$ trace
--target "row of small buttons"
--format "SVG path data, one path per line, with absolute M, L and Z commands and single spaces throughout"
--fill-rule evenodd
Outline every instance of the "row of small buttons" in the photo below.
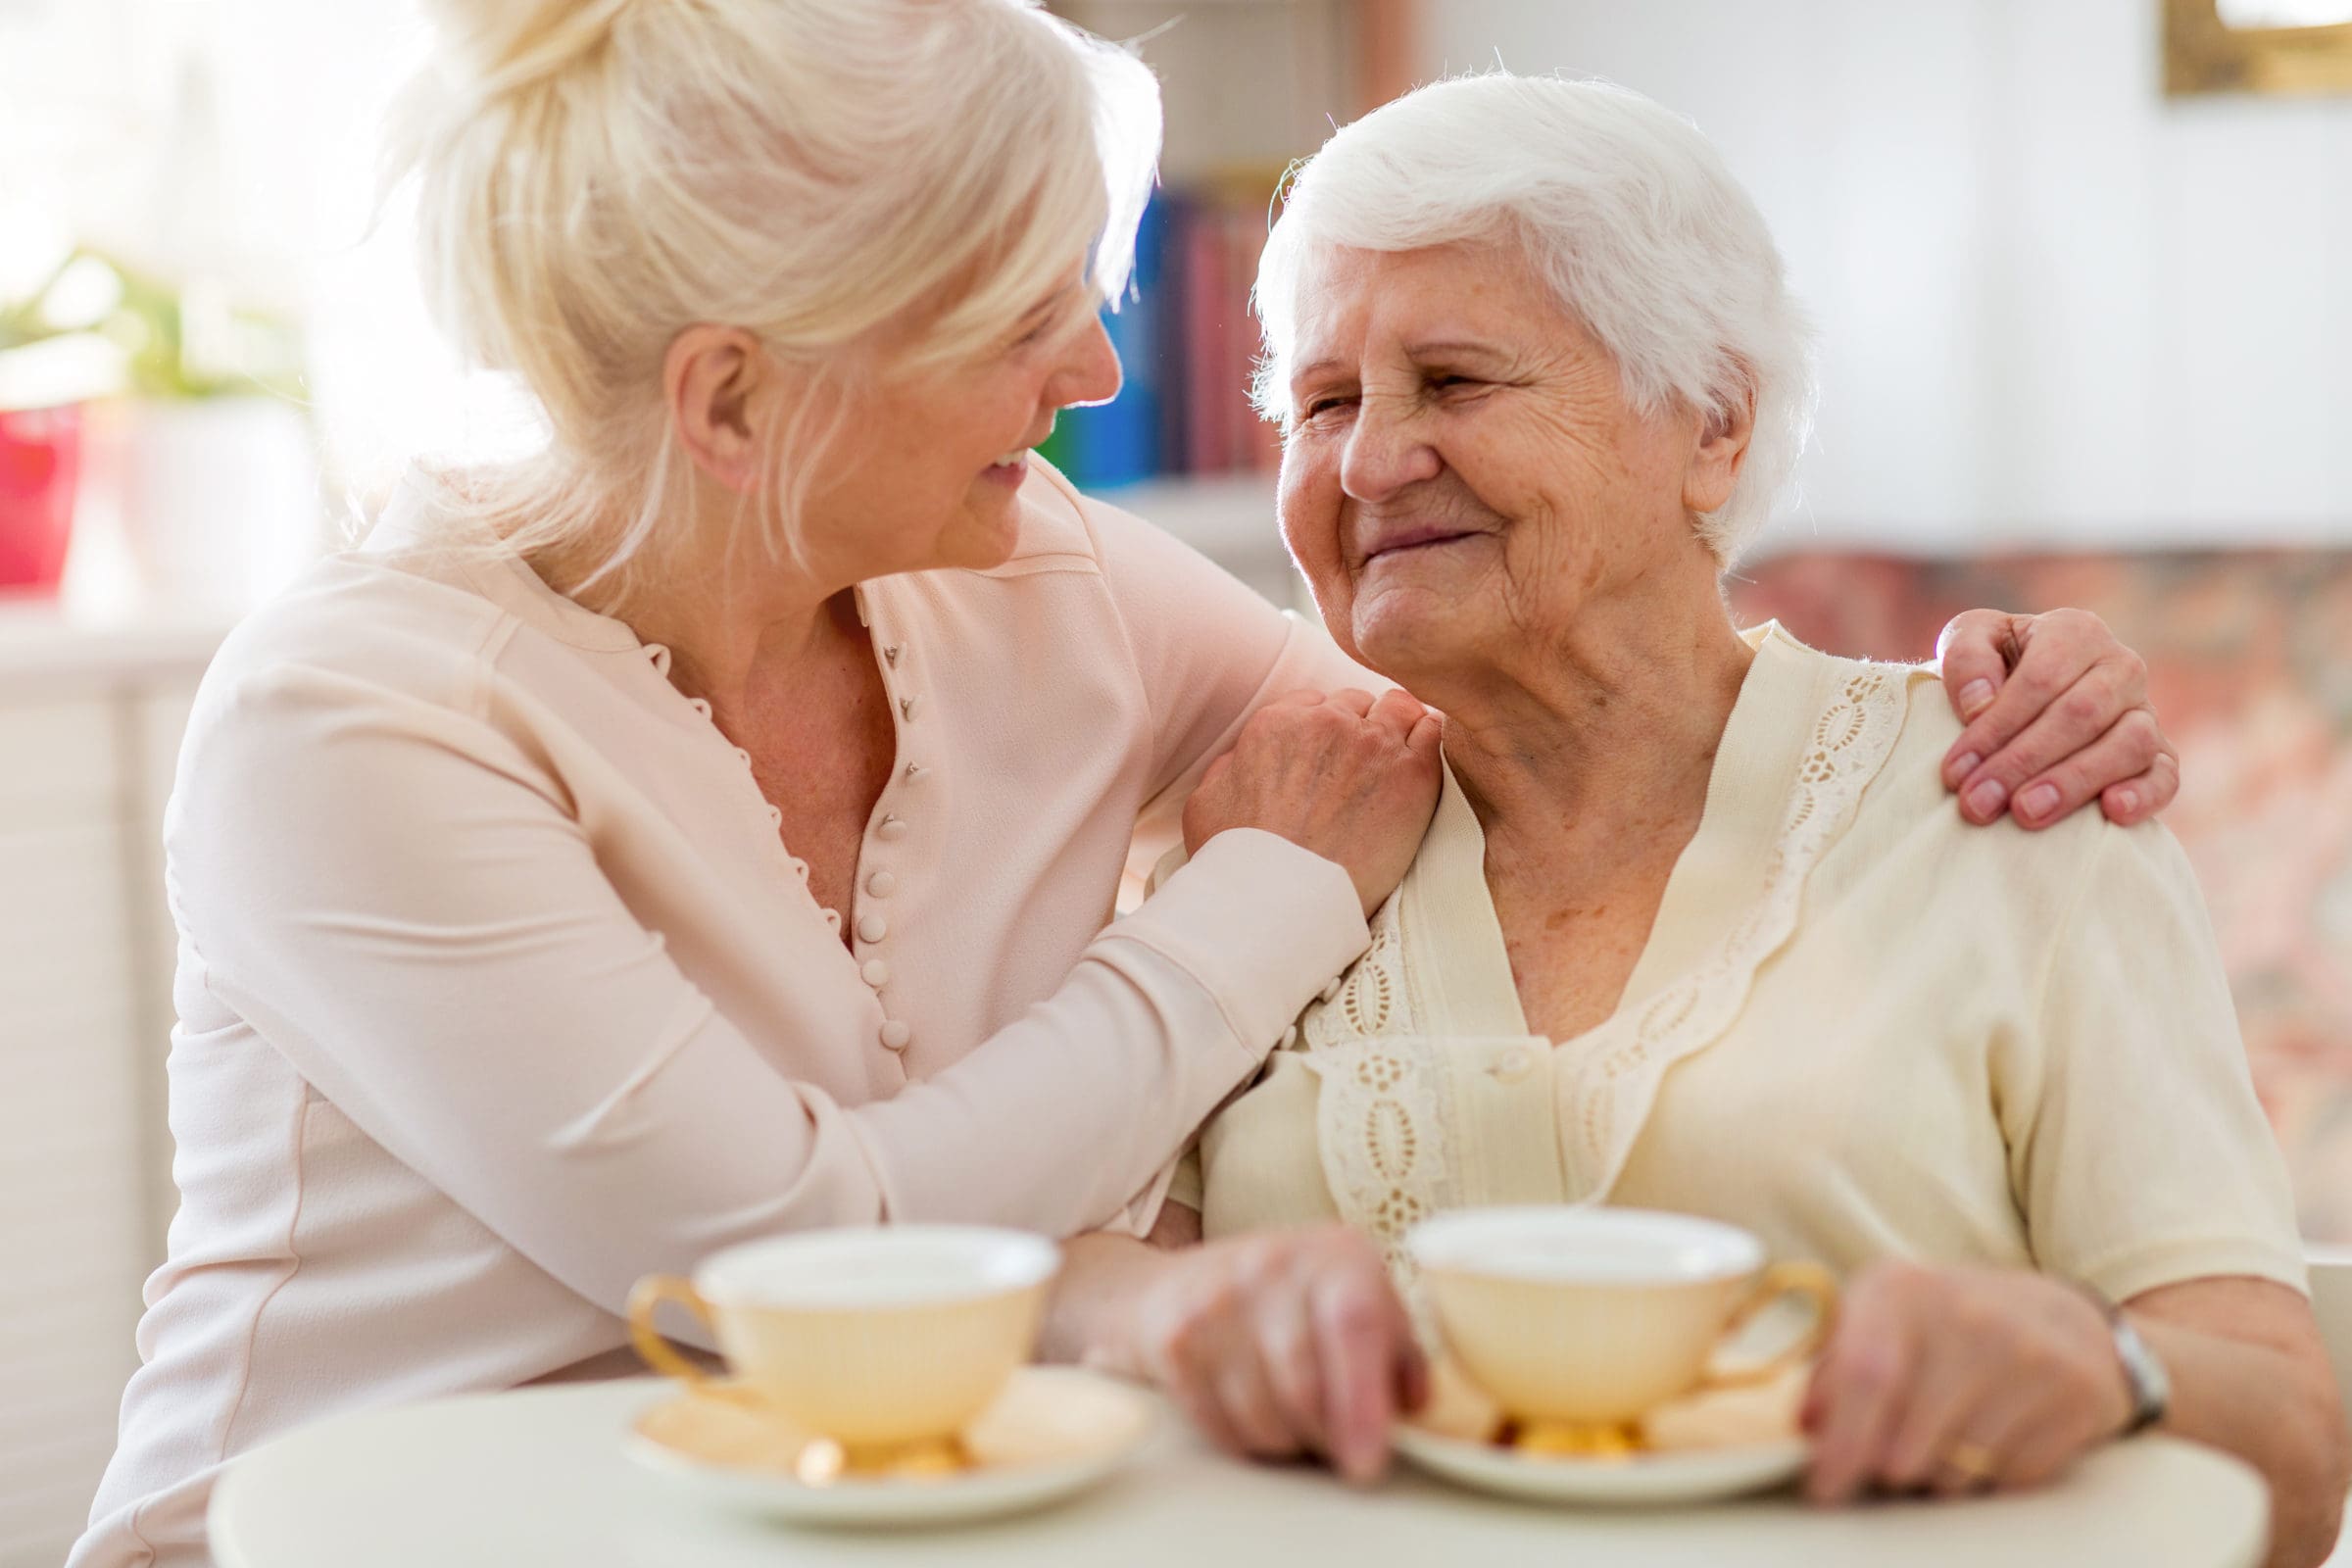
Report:
M 883 910 L 869 908 L 858 914 L 854 929 L 859 943 L 869 948 L 884 942 L 892 926 Z M 911 1026 L 903 1019 L 885 1018 L 877 1034 L 883 1048 L 902 1053 L 911 1044 Z M 888 961 L 878 955 L 868 955 L 858 968 L 862 980 L 878 994 L 889 985 L 893 971 Z M 890 869 L 875 867 L 864 876 L 863 891 L 869 900 L 885 900 L 897 890 L 898 878 Z M 894 811 L 885 813 L 874 828 L 874 836 L 884 844 L 898 844 L 906 837 L 910 826 L 903 816 Z M 922 705 L 914 693 L 896 693 L 896 704 L 902 724 L 911 724 Z M 900 667 L 905 645 L 893 642 L 881 648 L 883 662 L 891 673 L 885 681 L 904 677 Z M 911 760 L 901 770 L 902 787 L 916 784 L 928 770 Z M 858 596 L 861 620 L 866 616 L 863 591 Z
M 872 946 L 886 939 L 890 928 L 888 918 L 877 909 L 859 915 L 855 929 L 859 941 Z M 887 1019 L 878 1029 L 881 1045 L 897 1053 L 905 1050 L 911 1042 L 911 1026 L 903 1020 Z M 878 993 L 889 983 L 892 969 L 884 959 L 874 956 L 860 964 L 860 977 Z M 887 899 L 897 888 L 897 877 L 887 869 L 875 869 L 865 878 L 865 891 L 871 899 Z M 897 813 L 887 813 L 875 827 L 876 837 L 889 844 L 905 839 L 909 825 Z M 661 644 L 646 644 L 643 650 L 658 674 L 666 678 L 672 663 L 671 650 Z M 789 869 L 805 885 L 810 873 L 807 862 L 783 848 Z M 904 720 L 912 721 L 919 705 L 914 695 L 905 695 L 897 702 Z M 697 696 L 686 699 L 695 712 L 708 721 L 713 717 L 710 703 Z M 820 911 L 828 928 L 838 935 L 844 919 L 841 912 L 827 907 Z M 892 645 L 883 650 L 885 663 L 895 671 L 902 656 L 903 646 Z M 913 784 L 928 770 L 910 761 L 904 770 L 905 783 Z M 753 758 L 746 748 L 731 748 L 749 776 L 753 770 Z M 771 803 L 765 810 L 771 828 L 781 829 L 783 811 Z M 860 616 L 863 620 L 863 593 L 859 593 Z

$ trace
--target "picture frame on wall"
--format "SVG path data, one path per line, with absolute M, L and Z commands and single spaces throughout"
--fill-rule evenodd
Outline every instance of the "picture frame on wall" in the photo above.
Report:
M 2352 5 L 2326 0 L 2162 0 L 2166 94 L 2175 97 L 2229 93 L 2293 96 L 2352 92 Z

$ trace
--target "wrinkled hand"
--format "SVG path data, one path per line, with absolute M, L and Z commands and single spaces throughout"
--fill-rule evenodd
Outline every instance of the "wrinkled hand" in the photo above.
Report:
M 1367 916 L 1395 890 L 1413 858 L 1435 808 L 1440 776 L 1438 716 L 1400 690 L 1374 699 L 1369 693 L 1301 691 L 1272 701 L 1248 718 L 1231 751 L 1211 764 L 1184 809 L 1184 836 L 1190 852 L 1227 828 L 1253 827 L 1270 831 L 1337 863 L 1350 874 Z
M 1427 1398 L 1428 1373 L 1405 1311 L 1375 1248 L 1357 1232 L 1334 1225 L 1267 1233 L 1210 1244 L 1176 1257 L 1138 1304 L 1128 1369 L 1160 1384 L 1215 1445 L 1237 1455 L 1274 1458 L 1324 1455 L 1349 1481 L 1370 1482 L 1386 1469 L 1392 1420 Z
M 2120 1434 L 2132 1412 L 2129 1385 L 2099 1305 L 2077 1289 L 2027 1270 L 1931 1269 L 1905 1263 L 1884 1263 L 1869 1269 L 1847 1288 L 1836 1330 L 1813 1377 L 1800 1418 L 1814 1447 L 1808 1494 L 1818 1502 L 1843 1502 L 1868 1486 L 1944 1494 L 2038 1484 L 2057 1475 L 2082 1453 Z
M 2024 616 L 1980 609 L 1955 617 L 1937 640 L 1946 691 L 1967 727 L 1945 756 L 1942 780 L 1960 796 L 1963 814 L 1973 823 L 1987 824 L 2007 812 L 2028 829 L 2048 826 L 2096 798 L 2109 820 L 2126 826 L 2147 819 L 2168 806 L 2180 788 L 2180 762 L 2147 699 L 2146 664 L 2093 614 L 2076 609 Z

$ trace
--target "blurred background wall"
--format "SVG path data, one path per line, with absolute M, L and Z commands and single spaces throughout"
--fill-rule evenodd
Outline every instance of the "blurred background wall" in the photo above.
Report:
M 1424 58 L 1432 69 L 1569 70 L 1623 81 L 1696 119 L 1767 214 L 1821 330 L 1825 395 L 1817 443 L 1804 467 L 1807 507 L 1778 534 L 1937 553 L 2002 544 L 2142 545 L 2340 540 L 2352 526 L 2352 379 L 2343 372 L 2352 322 L 2352 98 L 2164 97 L 2158 5 L 2151 0 L 1445 0 L 1426 9 Z

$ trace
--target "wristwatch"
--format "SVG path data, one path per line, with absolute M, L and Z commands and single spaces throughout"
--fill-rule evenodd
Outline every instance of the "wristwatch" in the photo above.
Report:
M 2105 1313 L 2132 1402 L 2133 1409 L 2122 1435 L 2131 1436 L 2160 1422 L 2168 1411 L 2171 1392 L 2170 1379 L 2162 1363 L 2119 1306 L 2093 1292 L 2092 1296 Z

